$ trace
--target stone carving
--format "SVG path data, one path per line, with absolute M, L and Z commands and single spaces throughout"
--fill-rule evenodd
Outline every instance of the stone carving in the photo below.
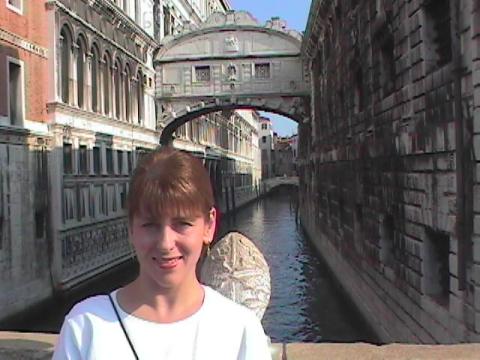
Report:
M 164 37 L 161 42 L 163 44 L 167 43 L 186 34 L 200 30 L 222 27 L 256 27 L 274 30 L 285 33 L 301 41 L 303 37 L 301 33 L 295 30 L 287 29 L 287 25 L 285 21 L 278 18 L 272 18 L 271 20 L 267 21 L 265 25 L 261 25 L 256 18 L 246 11 L 237 11 L 233 13 L 226 13 L 216 12 L 210 15 L 206 21 L 199 25 L 194 24 L 189 22 L 182 26 L 179 26 L 175 29 L 177 30 L 175 35 L 169 35 Z
M 229 36 L 231 37 L 226 37 L 224 41 L 224 46 L 225 52 L 237 52 L 240 50 L 239 43 L 238 39 L 234 36 Z
M 232 300 L 245 306 L 254 311 L 259 319 L 261 319 L 269 303 L 271 291 L 270 275 L 269 268 L 262 254 L 250 239 L 238 232 L 230 232 L 218 241 L 204 261 L 201 268 L 200 275 L 203 283 L 210 286 Z

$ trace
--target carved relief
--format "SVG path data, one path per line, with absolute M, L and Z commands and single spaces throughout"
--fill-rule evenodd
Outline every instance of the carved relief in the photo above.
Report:
M 239 43 L 239 39 L 234 36 L 228 36 L 230 37 L 226 37 L 224 41 L 224 51 L 227 52 L 239 52 L 240 48 Z

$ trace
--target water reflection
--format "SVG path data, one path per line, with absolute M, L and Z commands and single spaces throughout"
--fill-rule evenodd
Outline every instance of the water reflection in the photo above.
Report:
M 342 297 L 329 275 L 326 267 L 316 256 L 313 248 L 307 241 L 301 229 L 296 225 L 294 209 L 290 204 L 290 190 L 284 190 L 242 209 L 236 214 L 235 219 L 225 220 L 220 229 L 220 235 L 233 230 L 240 231 L 254 241 L 265 257 L 270 267 L 272 283 L 272 297 L 263 319 L 264 328 L 274 342 L 313 342 L 332 341 L 337 342 L 376 341 L 364 326 L 355 312 Z

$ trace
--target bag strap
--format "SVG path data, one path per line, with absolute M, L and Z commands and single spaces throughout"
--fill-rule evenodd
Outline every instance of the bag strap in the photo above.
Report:
M 134 347 L 130 338 L 128 335 L 128 334 L 120 317 L 114 302 L 110 294 L 108 294 L 108 297 L 113 308 L 117 318 L 125 336 L 132 351 L 134 355 L 136 360 L 139 360 L 139 358 Z

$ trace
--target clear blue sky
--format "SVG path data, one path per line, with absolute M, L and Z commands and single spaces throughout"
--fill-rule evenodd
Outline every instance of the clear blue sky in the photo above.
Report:
M 311 3 L 311 0 L 229 0 L 234 10 L 245 10 L 249 12 L 262 24 L 271 18 L 277 16 L 287 21 L 288 28 L 301 32 L 305 30 Z M 290 135 L 297 132 L 297 124 L 293 121 L 287 118 L 275 114 L 267 113 L 261 113 L 272 119 L 273 123 L 274 129 L 280 136 Z

